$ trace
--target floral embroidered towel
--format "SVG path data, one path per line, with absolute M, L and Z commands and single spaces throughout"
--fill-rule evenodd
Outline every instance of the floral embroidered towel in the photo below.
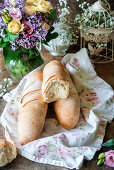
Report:
M 99 77 L 97 75 L 89 59 L 86 49 L 82 49 L 71 57 L 68 54 L 63 58 L 62 63 L 67 69 L 70 73 L 76 88 L 79 94 L 81 103 L 81 110 L 80 119 L 76 127 L 71 130 L 67 130 L 61 127 L 58 122 L 55 118 L 47 118 L 45 124 L 44 128 L 39 139 L 22 146 L 19 145 L 17 131 L 17 118 L 19 106 L 19 102 L 22 91 L 25 83 L 27 79 L 28 75 L 23 78 L 19 84 L 16 89 L 12 90 L 10 93 L 5 95 L 4 99 L 8 102 L 5 108 L 1 117 L 1 122 L 5 129 L 5 134 L 7 139 L 16 144 L 18 149 L 18 153 L 23 156 L 30 160 L 41 163 L 65 167 L 71 169 L 75 168 L 78 169 L 82 166 L 84 159 L 91 160 L 95 154 L 101 147 L 105 133 L 106 126 L 107 122 L 110 122 L 114 117 L 114 93 L 111 87 L 104 81 Z M 43 69 L 44 65 L 36 69 L 39 70 Z

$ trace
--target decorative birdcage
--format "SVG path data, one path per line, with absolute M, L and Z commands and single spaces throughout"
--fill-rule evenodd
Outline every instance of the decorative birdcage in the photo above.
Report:
M 113 61 L 113 43 L 114 37 L 112 27 L 113 29 L 113 23 L 112 18 L 110 14 L 110 7 L 109 3 L 105 0 L 103 1 L 99 0 L 96 2 L 90 7 L 85 11 L 82 17 L 80 27 L 81 44 L 81 48 L 87 48 L 90 55 L 91 60 L 95 63 L 105 63 Z

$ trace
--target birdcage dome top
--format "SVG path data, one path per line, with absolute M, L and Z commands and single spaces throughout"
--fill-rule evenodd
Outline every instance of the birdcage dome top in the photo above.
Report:
M 102 2 L 100 1 L 95 2 L 89 9 L 89 10 L 101 12 L 103 12 L 107 10 L 102 6 Z
M 90 7 L 85 11 L 82 17 L 81 24 L 82 28 L 90 29 L 91 32 L 99 32 L 103 31 L 110 32 L 112 31 L 113 24 L 111 15 L 110 14 L 110 6 L 106 0 L 104 1 L 99 0 L 96 2 Z

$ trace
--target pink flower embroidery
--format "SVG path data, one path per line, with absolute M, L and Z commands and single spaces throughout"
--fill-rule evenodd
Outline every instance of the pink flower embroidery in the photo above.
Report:
M 52 137 L 52 138 L 57 140 L 58 137 Z
M 37 157 L 38 162 L 40 160 L 42 159 L 39 157 Z
M 77 62 L 78 62 L 78 58 L 74 58 L 74 61 Z
M 47 146 L 46 145 L 42 145 L 38 147 L 38 151 L 40 155 L 44 155 L 48 153 Z
M 53 137 L 53 139 L 63 141 L 61 142 L 65 142 L 66 138 L 64 134 L 60 135 L 62 136 L 57 136 Z
M 79 136 L 79 134 L 77 133 L 72 133 L 72 136 Z
M 65 147 L 60 145 L 59 144 L 59 148 L 58 146 L 57 148 L 61 156 L 70 155 L 71 155 L 71 151 Z
M 88 150 L 88 147 L 78 147 L 79 150 Z
M 93 101 L 94 102 L 95 101 L 97 105 L 98 103 L 97 99 L 98 101 L 98 97 L 96 93 L 94 92 L 89 91 L 85 94 L 84 94 L 81 96 L 83 100 L 84 99 L 86 101 Z
M 78 149 L 83 150 L 83 147 L 78 147 Z
M 88 150 L 88 147 L 85 147 L 84 150 Z
M 113 167 L 114 169 L 114 150 L 109 150 L 111 151 L 105 152 L 105 160 L 104 164 L 110 167 Z
M 104 132 L 100 130 L 98 130 L 98 134 L 102 135 L 103 136 L 104 136 Z
M 67 155 L 71 155 L 71 151 L 67 149 L 66 150 L 65 152 Z
M 65 66 L 66 64 L 63 60 L 62 64 Z
M 92 97 L 93 96 L 97 96 L 97 95 L 94 91 L 93 93 L 91 92 Z
M 101 146 L 98 146 L 100 147 L 96 147 L 99 149 L 101 149 Z
M 72 58 L 69 63 L 75 70 L 77 67 L 79 67 L 78 60 L 77 58 Z
M 22 16 L 21 12 L 19 8 L 9 8 L 9 13 L 13 19 L 16 19 L 21 20 Z
M 83 107 L 81 108 L 83 112 L 87 111 L 89 109 L 87 107 Z
M 60 154 L 61 156 L 65 153 L 60 149 L 62 148 L 58 148 Z
M 14 116 L 14 113 L 12 108 L 10 108 L 9 111 L 12 116 Z
M 61 142 L 65 142 L 66 138 L 64 134 L 63 133 L 60 137 L 59 135 L 59 139 L 63 141 Z

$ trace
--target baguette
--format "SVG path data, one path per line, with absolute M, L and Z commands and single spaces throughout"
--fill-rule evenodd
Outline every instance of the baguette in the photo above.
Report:
M 56 60 L 54 60 L 50 62 L 44 67 L 43 73 L 43 77 L 42 92 L 43 101 L 49 103 L 60 100 L 61 99 L 62 99 L 66 98 L 69 94 L 69 84 L 65 77 L 65 73 L 64 68 L 60 62 Z
M 80 112 L 80 100 L 78 94 L 74 85 L 70 76 L 69 72 L 65 69 L 66 74 L 66 78 L 70 85 L 70 91 L 69 95 L 66 99 L 62 99 L 58 101 L 57 100 L 54 104 L 54 109 L 59 122 L 65 129 L 70 129 L 74 128 L 79 120 Z
M 35 140 L 39 137 L 44 125 L 46 115 L 48 106 L 46 102 L 45 104 L 42 99 L 42 97 L 41 88 L 43 79 L 43 75 L 42 71 L 34 71 L 36 72 L 32 72 L 27 80 L 27 81 L 24 88 L 23 93 L 21 100 L 21 103 L 18 116 L 18 129 L 19 143 L 22 145 L 27 144 L 27 143 Z

